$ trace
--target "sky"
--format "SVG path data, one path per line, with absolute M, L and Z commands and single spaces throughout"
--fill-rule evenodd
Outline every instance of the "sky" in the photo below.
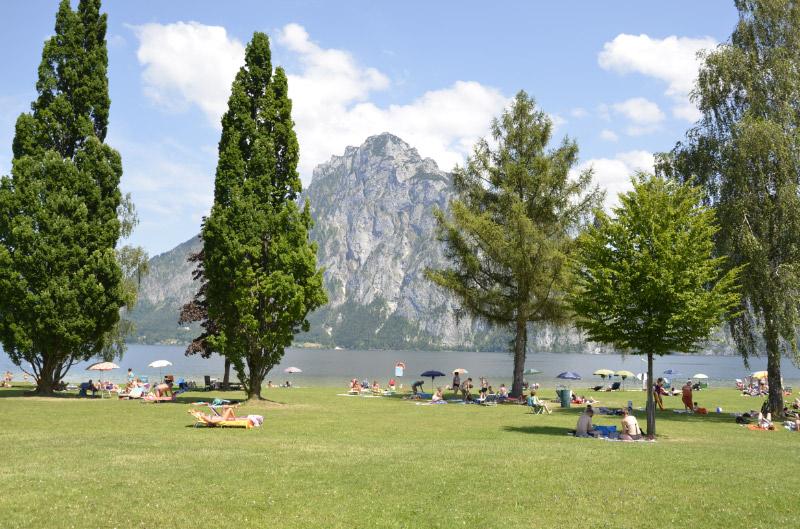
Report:
M 226 2 L 210 0 L 105 0 L 103 8 L 108 14 L 109 80 L 112 105 L 107 143 L 121 152 L 124 170 L 121 189 L 132 194 L 141 222 L 128 242 L 145 247 L 154 256 L 194 236 L 211 205 L 221 117 L 226 107 L 231 82 L 243 60 L 244 48 L 255 30 L 266 32 L 271 39 L 273 64 L 286 68 L 301 153 L 299 170 L 305 186 L 310 183 L 315 166 L 381 132 L 394 132 L 446 171 L 463 162 L 477 139 L 486 135 L 492 118 L 500 114 L 516 92 L 524 89 L 555 122 L 555 143 L 567 136 L 576 140 L 582 153 L 578 170 L 593 167 L 595 182 L 607 190 L 609 204 L 625 189 L 634 170 L 652 170 L 653 153 L 670 150 L 699 116 L 689 97 L 698 71 L 697 51 L 711 49 L 727 40 L 737 20 L 732 0 L 649 2 L 530 1 L 408 0 L 402 2 L 297 0 L 293 1 L 242 0 Z M 36 72 L 44 40 L 52 34 L 58 0 L 4 1 L 0 40 L 0 174 L 9 174 L 14 122 L 35 97 Z

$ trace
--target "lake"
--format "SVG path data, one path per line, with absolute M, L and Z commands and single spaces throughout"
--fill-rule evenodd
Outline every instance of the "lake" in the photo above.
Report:
M 289 379 L 296 385 L 343 385 L 352 378 L 378 380 L 383 386 L 393 374 L 395 362 L 401 361 L 406 364 L 405 376 L 397 380 L 407 386 L 425 370 L 437 370 L 448 373 L 457 368 L 465 368 L 474 379 L 485 375 L 496 388 L 500 382 L 510 383 L 513 361 L 511 354 L 492 352 L 301 349 L 289 348 L 281 363 L 267 378 L 276 383 Z M 168 360 L 174 364 L 161 370 L 161 374 L 173 374 L 178 378 L 194 379 L 201 383 L 204 375 L 221 378 L 224 367 L 223 359 L 217 356 L 206 360 L 198 356 L 185 357 L 183 346 L 161 346 L 132 344 L 122 360 L 117 362 L 121 369 L 102 374 L 103 379 L 123 381 L 127 368 L 133 368 L 134 373 L 158 377 L 160 370 L 147 367 L 149 363 L 161 359 Z M 527 378 L 551 387 L 560 381 L 554 377 L 562 371 L 574 371 L 582 375 L 583 380 L 572 383 L 577 388 L 600 379 L 590 374 L 598 369 L 627 370 L 637 373 L 646 371 L 646 357 L 637 356 L 539 353 L 530 352 L 525 367 L 539 369 L 543 373 Z M 701 373 L 708 375 L 712 385 L 732 386 L 734 378 L 741 378 L 753 371 L 766 369 L 766 358 L 752 358 L 749 369 L 745 369 L 741 358 L 732 356 L 686 355 L 671 355 L 655 359 L 655 373 L 660 374 L 670 368 L 681 374 L 677 380 Z M 66 381 L 75 382 L 98 378 L 98 373 L 84 371 L 90 363 L 80 363 L 73 367 L 66 377 Z M 800 387 L 800 370 L 786 358 L 783 362 L 783 376 L 786 384 Z M 21 372 L 4 353 L 0 350 L 0 372 L 10 371 L 15 374 L 15 380 L 22 380 Z M 301 374 L 285 375 L 282 370 L 292 365 L 303 370 Z M 437 379 L 436 383 L 444 385 L 451 381 L 449 377 Z M 637 381 L 629 381 L 628 385 L 633 386 Z M 426 388 L 430 387 L 430 379 L 427 379 Z

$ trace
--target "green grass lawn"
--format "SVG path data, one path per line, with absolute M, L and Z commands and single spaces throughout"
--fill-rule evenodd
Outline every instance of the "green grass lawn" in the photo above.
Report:
M 786 431 L 754 432 L 735 424 L 727 412 L 760 407 L 761 399 L 741 397 L 733 390 L 710 390 L 695 394 L 700 406 L 722 406 L 726 414 L 688 417 L 668 411 L 659 413 L 657 443 L 622 443 L 567 437 L 566 430 L 574 427 L 580 409 L 556 410 L 551 416 L 531 415 L 525 407 L 513 405 L 490 407 L 468 405 L 419 406 L 396 398 L 348 398 L 336 396 L 337 388 L 264 389 L 271 402 L 245 405 L 241 411 L 265 415 L 264 428 L 251 430 L 191 428 L 188 403 L 146 404 L 135 401 L 22 397 L 19 389 L 0 390 L 0 447 L 0 527 L 149 527 L 412 528 L 596 528 L 690 527 L 747 528 L 794 527 L 797 523 L 797 492 L 800 487 L 799 434 Z M 600 393 L 602 404 L 643 406 L 644 392 Z M 619 417 L 599 417 L 595 424 L 619 424 Z M 194 393 L 184 401 L 213 397 L 207 393 Z M 678 396 L 665 401 L 667 406 L 681 407 Z

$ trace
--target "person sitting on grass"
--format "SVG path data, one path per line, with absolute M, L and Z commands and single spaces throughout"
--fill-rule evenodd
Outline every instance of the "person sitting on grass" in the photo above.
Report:
M 630 413 L 627 408 L 623 408 L 622 413 L 622 430 L 619 438 L 623 441 L 632 441 L 642 439 L 642 434 L 636 417 L 631 414 Z
M 593 428 L 592 419 L 594 412 L 591 406 L 587 406 L 583 414 L 582 413 L 577 422 L 575 434 L 576 437 L 596 437 L 599 433 Z
M 378 394 L 382 391 L 381 390 L 379 383 L 378 384 L 377 380 L 374 380 L 372 384 L 372 393 L 374 394 Z
M 498 399 L 501 400 L 505 400 L 509 398 L 508 390 L 505 384 L 501 384 L 501 385 L 498 391 Z
M 91 391 L 94 398 L 98 389 L 91 378 L 88 382 L 81 383 L 79 387 L 79 392 L 78 397 L 88 397 L 87 391 Z
M 437 387 L 437 388 L 435 392 L 432 396 L 431 401 L 434 403 L 444 403 L 443 391 L 442 387 Z
M 771 413 L 767 412 L 765 416 L 762 412 L 759 412 L 758 417 L 758 426 L 763 429 L 774 430 L 774 426 L 772 420 Z
M 394 392 L 396 389 L 396 382 L 394 378 L 390 378 L 389 382 L 388 383 L 388 388 L 390 392 Z
M 472 379 L 471 377 L 461 383 L 460 387 L 462 398 L 466 403 L 472 400 L 471 393 L 472 383 Z

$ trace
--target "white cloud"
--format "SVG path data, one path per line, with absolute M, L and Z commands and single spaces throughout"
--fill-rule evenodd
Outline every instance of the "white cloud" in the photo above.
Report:
M 587 160 L 579 165 L 573 170 L 577 173 L 591 167 L 594 171 L 593 182 L 606 191 L 606 209 L 618 205 L 618 195 L 631 190 L 630 178 L 637 171 L 653 172 L 654 158 L 652 153 L 640 150 L 619 153 L 613 158 L 599 158 Z
M 698 116 L 696 108 L 689 100 L 689 93 L 693 89 L 700 64 L 696 54 L 701 50 L 712 48 L 717 45 L 717 41 L 711 37 L 694 38 L 671 36 L 661 39 L 653 38 L 645 34 L 636 35 L 620 34 L 611 41 L 604 44 L 603 50 L 599 53 L 598 62 L 602 68 L 622 74 L 634 72 L 661 80 L 668 84 L 665 92 L 675 103 L 671 113 L 676 117 L 692 121 Z
M 613 142 L 617 142 L 619 138 L 617 134 L 611 130 L 607 129 L 603 129 L 600 133 L 600 136 L 602 140 Z
M 636 136 L 645 134 L 656 130 L 658 126 L 665 118 L 664 114 L 660 109 L 657 104 L 642 97 L 637 97 L 612 105 L 613 110 L 627 118 L 631 123 L 626 132 L 630 135 Z
M 204 25 L 196 22 L 178 22 L 166 25 L 151 23 L 131 27 L 139 41 L 137 58 L 143 69 L 142 75 L 145 94 L 156 103 L 171 110 L 178 111 L 185 109 L 187 105 L 197 105 L 214 125 L 219 126 L 219 120 L 226 108 L 232 82 L 243 61 L 244 47 L 240 41 L 228 36 L 225 27 Z
M 377 69 L 360 65 L 353 55 L 344 50 L 324 48 L 312 40 L 304 28 L 297 24 L 288 24 L 278 32 L 276 42 L 298 61 L 299 69 L 288 72 L 290 97 L 293 101 L 293 115 L 301 147 L 300 172 L 307 179 L 315 165 L 342 151 L 349 145 L 360 145 L 369 135 L 390 131 L 419 149 L 421 155 L 431 157 L 444 169 L 449 170 L 454 164 L 462 162 L 477 138 L 486 134 L 491 120 L 507 105 L 510 100 L 496 89 L 471 81 L 457 81 L 450 86 L 426 92 L 407 104 L 380 106 L 371 101 L 373 93 L 391 88 L 391 79 Z M 179 109 L 192 105 L 200 107 L 213 123 L 217 123 L 226 106 L 231 82 L 243 60 L 243 44 L 228 35 L 223 27 L 205 26 L 196 22 L 168 24 L 149 24 L 134 28 L 140 43 L 138 58 L 144 67 L 143 78 L 148 95 L 160 104 Z M 554 116 L 557 125 L 561 118 Z
M 581 107 L 576 107 L 571 110 L 570 113 L 571 116 L 578 119 L 588 116 L 588 114 L 587 110 Z

